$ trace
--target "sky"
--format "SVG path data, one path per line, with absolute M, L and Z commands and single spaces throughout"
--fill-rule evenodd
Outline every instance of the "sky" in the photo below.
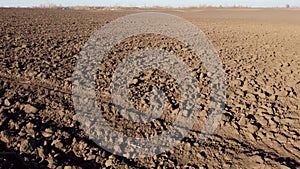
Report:
M 138 7 L 153 6 L 158 6 L 179 7 L 200 6 L 204 5 L 217 6 L 237 6 L 260 7 L 285 7 L 288 3 L 292 7 L 300 7 L 300 0 L 79 0 L 22 0 L 0 0 L 0 7 L 29 7 L 45 5 L 54 5 L 52 4 L 63 6 L 122 6 L 134 6 Z

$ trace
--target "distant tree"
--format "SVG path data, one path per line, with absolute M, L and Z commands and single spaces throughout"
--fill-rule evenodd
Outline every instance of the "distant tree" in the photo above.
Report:
M 286 4 L 286 8 L 290 8 L 290 5 L 288 4 Z

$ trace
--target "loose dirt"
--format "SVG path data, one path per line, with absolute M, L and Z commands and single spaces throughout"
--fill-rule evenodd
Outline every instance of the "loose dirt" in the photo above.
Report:
M 119 9 L 115 10 L 79 9 L 3 9 L 0 13 L 0 168 L 167 168 L 298 168 L 300 164 L 300 58 L 300 10 L 292 9 L 241 9 L 235 8 L 221 9 L 208 8 L 198 9 Z M 196 61 L 194 74 L 201 82 L 203 89 L 203 106 L 196 124 L 189 134 L 179 145 L 164 153 L 150 158 L 138 159 L 129 159 L 114 155 L 106 151 L 89 139 L 76 118 L 72 98 L 72 74 L 81 49 L 90 36 L 108 22 L 125 15 L 144 11 L 152 11 L 169 13 L 185 18 L 197 26 L 205 33 L 216 49 L 224 66 L 228 85 L 226 103 L 221 122 L 213 134 L 202 144 L 198 143 L 198 135 L 201 131 L 201 126 L 208 108 L 210 90 L 205 88 L 208 86 L 207 72 L 201 68 L 201 62 Z M 138 137 L 149 137 L 165 129 L 172 121 L 178 107 L 177 88 L 173 78 L 163 72 L 155 70 L 147 70 L 135 76 L 130 86 L 133 106 L 142 110 L 148 104 L 144 94 L 149 90 L 149 86 L 162 88 L 166 91 L 170 107 L 164 113 L 163 118 L 140 128 L 114 113 L 113 108 L 103 102 L 104 115 L 116 130 Z M 111 74 L 115 65 L 126 52 L 151 47 L 167 49 L 185 58 L 193 56 L 179 41 L 165 37 L 153 36 L 148 34 L 127 39 L 112 50 L 110 58 L 104 62 L 106 67 L 99 66 L 97 89 L 104 91 L 108 88 L 105 84 L 111 80 Z M 105 100 L 103 92 L 98 92 L 98 97 Z

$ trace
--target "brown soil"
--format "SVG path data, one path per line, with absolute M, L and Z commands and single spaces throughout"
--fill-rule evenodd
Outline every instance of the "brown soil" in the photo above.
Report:
M 116 156 L 104 150 L 90 139 L 84 132 L 76 119 L 71 94 L 71 85 L 72 75 L 80 50 L 91 35 L 102 26 L 110 21 L 127 14 L 150 10 L 132 9 L 111 11 L 107 10 L 16 9 L 0 9 L 0 136 L 0 168 L 22 168 L 26 166 L 30 168 L 86 168 L 295 168 L 300 167 L 300 101 L 300 17 L 300 10 L 294 9 L 209 9 L 151 9 L 150 11 L 165 12 L 183 17 L 199 27 L 211 41 L 218 52 L 225 67 L 226 77 L 228 84 L 226 105 L 220 125 L 204 144 L 199 144 L 197 137 L 201 129 L 198 123 L 186 138 L 174 148 L 162 154 L 150 158 L 140 159 L 132 159 Z M 146 35 L 129 39 L 122 45 L 116 47 L 113 57 L 118 58 L 118 47 L 131 51 L 136 45 L 146 47 L 145 42 L 150 41 L 156 42 L 160 39 Z M 169 43 L 179 43 L 166 38 L 162 43 L 154 43 L 158 47 L 164 46 L 179 53 L 183 50 L 184 46 L 174 47 Z M 154 74 L 153 79 L 144 79 L 155 85 L 164 73 L 149 71 Z M 116 118 L 115 127 L 126 133 L 122 121 Z M 134 125 L 128 127 L 132 129 L 128 134 L 141 136 L 143 132 L 135 130 Z M 153 128 L 149 135 L 155 134 L 164 127 L 162 123 Z M 136 107 L 144 107 L 136 101 L 140 99 L 133 94 L 133 101 Z M 148 84 L 141 84 L 132 88 L 143 93 L 143 86 Z M 200 69 L 194 72 L 200 75 L 206 72 Z M 173 79 L 165 75 L 167 84 Z M 167 122 L 172 122 L 172 118 L 165 117 Z M 108 120 L 112 113 L 107 110 Z M 177 93 L 170 93 L 170 98 Z M 176 105 L 176 98 L 171 107 Z M 143 78 L 141 74 L 135 78 Z M 99 78 L 99 84 L 104 78 Z M 205 106 L 202 111 L 208 111 Z

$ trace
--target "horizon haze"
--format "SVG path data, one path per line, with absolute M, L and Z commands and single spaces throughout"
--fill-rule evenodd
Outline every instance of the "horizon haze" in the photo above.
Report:
M 164 1 L 152 0 L 139 1 L 135 0 L 119 1 L 121 0 L 109 0 L 111 1 L 106 0 L 99 2 L 92 0 L 88 0 L 83 2 L 79 1 L 63 0 L 65 1 L 53 0 L 52 1 L 46 0 L 36 1 L 30 0 L 24 1 L 18 0 L 13 1 L 0 1 L 0 7 L 28 7 L 51 6 L 61 6 L 63 7 L 82 6 L 109 7 L 113 7 L 117 6 L 124 7 L 199 7 L 206 6 L 221 7 L 219 6 L 226 7 L 240 6 L 243 7 L 264 7 L 262 8 L 271 7 L 300 7 L 300 1 L 294 0 L 289 0 L 285 1 L 281 0 L 267 0 L 263 1 L 255 0 L 250 1 L 248 0 L 233 0 L 229 1 L 227 0 L 220 0 L 214 1 L 204 0 L 200 1 L 194 0 L 177 1 L 167 0 Z

